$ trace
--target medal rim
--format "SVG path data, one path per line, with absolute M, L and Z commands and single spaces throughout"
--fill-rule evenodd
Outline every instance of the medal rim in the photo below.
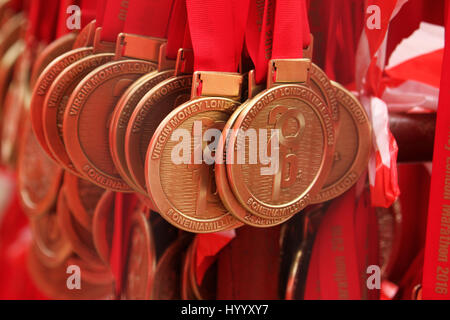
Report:
M 18 154 L 17 171 L 17 182 L 20 201 L 28 216 L 33 217 L 39 216 L 51 209 L 57 198 L 59 189 L 62 183 L 63 175 L 63 170 L 58 166 L 49 158 L 45 159 L 55 166 L 54 175 L 54 179 L 51 179 L 51 185 L 47 193 L 46 197 L 37 203 L 32 203 L 31 197 L 24 195 L 29 193 L 24 186 L 24 182 L 22 178 L 22 171 L 25 166 L 25 162 L 26 160 L 24 154 L 30 134 L 34 135 L 34 139 L 38 140 L 31 129 L 31 125 L 28 120 L 25 130 L 25 134 L 21 142 Z M 25 201 L 25 199 L 29 199 L 31 201 Z M 40 144 L 36 141 L 38 145 Z
M 150 224 L 142 210 L 142 204 L 133 212 L 133 216 L 130 223 L 129 246 L 128 252 L 131 252 L 132 240 L 132 235 L 131 231 L 134 224 L 137 224 L 137 232 L 138 232 L 144 235 L 144 239 L 145 249 L 147 256 L 146 262 L 148 266 L 147 270 L 145 275 L 147 279 L 145 286 L 145 295 L 144 299 L 151 299 L 152 289 L 156 268 L 156 252 L 154 246 L 154 241 L 152 232 Z M 126 295 L 126 285 L 128 277 L 131 273 L 129 267 L 130 260 L 127 258 L 126 275 L 124 282 L 124 290 L 123 295 L 127 296 Z
M 100 54 L 90 54 L 76 61 L 69 65 L 60 72 L 49 86 L 45 96 L 42 108 L 42 129 L 47 146 L 55 160 L 66 170 L 75 175 L 82 177 L 83 175 L 74 167 L 66 148 L 62 137 L 60 137 L 57 127 L 58 127 L 57 119 L 59 106 L 63 99 L 62 94 L 66 93 L 66 90 L 60 90 L 59 87 L 60 80 L 77 70 L 78 66 L 82 65 L 90 61 L 94 61 L 101 58 L 101 59 L 114 58 L 114 54 L 110 53 L 102 53 Z M 53 108 L 49 108 L 49 99 L 53 98 L 54 94 L 57 97 L 58 105 Z M 69 99 L 64 107 L 64 112 L 68 108 L 70 99 Z M 64 89 L 73 84 L 68 82 Z M 59 91 L 59 94 L 54 93 Z
M 37 79 L 33 87 L 30 108 L 31 123 L 36 136 L 41 146 L 52 159 L 56 160 L 47 145 L 43 128 L 43 123 L 44 119 L 43 114 L 44 102 L 46 98 L 48 91 L 55 80 L 58 76 L 65 68 L 61 68 L 60 72 L 53 72 L 63 60 L 70 57 L 72 55 L 81 54 L 84 52 L 91 52 L 82 58 L 93 54 L 93 47 L 85 47 L 71 50 L 61 55 L 52 61 L 46 66 Z M 38 95 L 39 88 L 45 83 L 48 76 L 53 78 L 47 86 L 46 84 L 46 92 L 42 95 Z M 66 66 L 69 66 L 73 63 L 70 63 Z
M 158 100 L 153 99 L 154 93 L 171 83 L 179 81 L 182 79 L 192 79 L 192 75 L 182 75 L 169 78 L 160 83 L 147 92 L 138 104 L 131 115 L 128 123 L 125 135 L 124 151 L 126 163 L 131 177 L 138 187 L 138 191 L 144 194 L 148 194 L 145 179 L 145 160 L 141 167 L 139 167 L 140 150 L 140 143 L 142 136 L 142 129 L 139 135 L 133 133 L 133 127 L 137 118 L 140 116 L 140 111 L 149 103 L 153 105 L 163 99 L 165 99 L 170 95 L 160 96 Z M 187 89 L 186 87 L 184 88 L 177 88 L 172 91 L 171 94 Z M 144 178 L 144 185 L 141 184 L 138 178 L 141 174 Z M 191 90 L 191 82 L 189 81 L 189 90 Z M 165 115 L 168 116 L 171 110 Z M 147 111 L 151 113 L 151 108 Z M 156 132 L 156 128 L 154 128 L 154 133 Z
M 338 94 L 336 94 L 336 98 L 340 107 L 345 108 L 350 115 L 353 122 L 358 133 L 358 149 L 355 155 L 353 163 L 347 171 L 333 184 L 323 189 L 313 198 L 311 203 L 318 203 L 331 200 L 341 195 L 350 189 L 357 181 L 367 166 L 371 152 L 372 144 L 372 131 L 369 118 L 364 108 L 353 94 L 341 85 L 332 81 L 332 85 L 343 94 L 351 99 L 355 105 L 359 107 L 365 119 L 365 123 L 361 123 L 356 120 L 354 112 L 346 105 L 339 100 Z M 357 174 L 351 185 L 343 186 L 343 185 L 346 180 L 353 173 Z M 336 139 L 339 140 L 339 134 Z M 325 196 L 328 192 L 329 196 Z
M 67 236 L 72 246 L 73 251 L 84 260 L 90 261 L 92 263 L 100 266 L 105 265 L 101 259 L 98 254 L 94 245 L 91 247 L 83 241 L 82 242 L 81 237 L 75 229 L 74 225 L 78 223 L 70 210 L 67 203 L 66 196 L 66 191 L 63 185 L 58 196 L 57 205 L 57 210 L 58 222 L 61 229 Z M 87 230 L 79 224 L 78 227 L 82 228 L 88 233 L 92 235 L 91 230 Z
M 169 70 L 161 72 L 155 71 L 152 72 L 141 77 L 128 88 L 119 100 L 114 110 L 111 120 L 109 135 L 111 154 L 112 158 L 117 170 L 124 180 L 126 182 L 136 191 L 146 195 L 146 193 L 133 178 L 130 172 L 126 158 L 126 153 L 125 149 L 126 145 L 126 136 L 128 124 L 130 121 L 132 115 L 142 100 L 147 96 L 148 92 L 144 94 L 144 95 L 134 107 L 127 118 L 127 125 L 125 125 L 123 129 L 119 129 L 119 121 L 123 119 L 124 110 L 129 104 L 128 102 L 136 92 L 140 90 L 140 88 L 153 79 L 173 73 L 173 70 Z M 123 149 L 120 144 L 123 140 Z
M 113 191 L 106 190 L 98 202 L 94 212 L 92 224 L 92 232 L 93 242 L 98 254 L 101 259 L 105 264 L 109 265 L 109 261 L 111 252 L 111 248 L 112 244 L 109 243 L 108 238 L 107 222 L 114 219 L 114 202 L 115 196 Z

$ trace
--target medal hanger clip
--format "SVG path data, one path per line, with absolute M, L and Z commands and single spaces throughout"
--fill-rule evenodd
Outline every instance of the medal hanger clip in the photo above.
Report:
M 301 59 L 274 59 L 269 61 L 268 73 L 267 82 L 267 87 L 270 88 L 276 85 L 291 84 L 302 84 L 309 83 L 309 77 L 311 65 L 311 60 L 303 58 Z
M 124 57 L 149 61 L 157 62 L 159 58 L 160 54 L 160 46 L 166 43 L 166 39 L 138 35 L 134 34 L 120 33 L 117 39 L 117 46 L 115 47 L 116 59 L 119 59 Z
M 94 53 L 110 53 L 115 52 L 116 44 L 113 42 L 106 41 L 102 41 L 101 38 L 102 27 L 98 27 L 95 31 L 94 40 L 94 46 L 93 44 L 94 49 Z
M 176 65 L 176 60 L 168 59 L 166 54 L 167 48 L 167 42 L 164 42 L 160 47 L 158 62 L 158 71 L 161 72 L 167 70 L 174 69 Z
M 175 76 L 178 76 L 182 74 L 189 74 L 193 73 L 194 67 L 194 57 L 193 50 L 191 49 L 187 49 L 181 48 L 178 50 L 175 69 Z
M 192 99 L 202 96 L 213 97 L 226 97 L 235 100 L 240 100 L 242 93 L 243 75 L 238 73 L 206 71 L 196 71 L 193 76 L 193 80 L 191 96 Z
M 313 56 L 314 39 L 313 34 L 310 34 L 310 45 L 309 43 L 308 47 L 304 48 L 303 53 L 303 57 L 306 59 L 308 59 L 312 60 Z
M 255 70 L 253 69 L 244 75 L 244 77 L 246 86 L 247 86 L 244 91 L 243 99 L 247 99 L 249 100 L 265 89 L 265 85 L 263 84 L 257 84 L 256 81 L 255 74 Z
M 93 45 L 96 31 L 96 20 L 94 19 L 85 26 L 80 32 L 77 38 L 77 40 L 74 44 L 73 48 L 87 47 Z

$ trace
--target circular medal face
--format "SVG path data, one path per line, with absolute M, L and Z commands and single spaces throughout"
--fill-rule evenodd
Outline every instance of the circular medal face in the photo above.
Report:
M 62 180 L 63 171 L 58 165 L 48 158 L 39 145 L 36 139 L 29 123 L 28 127 L 25 131 L 20 147 L 18 159 L 18 173 L 17 177 L 20 200 L 25 211 L 29 215 L 34 216 L 42 214 L 51 209 L 55 202 Z
M 217 190 L 222 201 L 225 207 L 232 213 L 235 218 L 244 223 L 256 227 L 271 227 L 282 223 L 292 216 L 288 216 L 285 218 L 274 218 L 268 219 L 257 216 L 251 213 L 244 208 L 236 198 L 233 193 L 229 184 L 226 169 L 226 140 L 234 123 L 239 115 L 246 107 L 247 103 L 244 103 L 234 112 L 225 125 L 223 129 L 222 134 L 218 143 L 216 151 L 216 159 L 223 159 L 223 161 L 216 161 L 215 168 L 215 174 Z
M 110 258 L 111 247 L 112 243 L 114 226 L 114 193 L 111 191 L 106 191 L 102 196 L 99 201 L 95 209 L 94 214 L 92 226 L 93 239 L 95 247 L 99 255 L 105 264 L 109 264 Z
M 335 91 L 334 87 L 329 79 L 323 70 L 313 63 L 311 63 L 310 76 L 310 83 L 311 89 L 317 93 L 323 100 L 329 108 L 331 113 L 332 118 L 335 124 L 335 130 L 337 130 L 339 123 L 339 108 L 337 100 L 335 95 Z
M 114 54 L 110 53 L 102 53 L 88 56 L 68 66 L 58 75 L 49 88 L 44 101 L 42 113 L 43 117 L 42 127 L 46 141 L 48 147 L 52 153 L 53 157 L 67 170 L 75 174 L 78 174 L 67 154 L 63 139 L 63 119 L 64 113 L 67 108 L 69 99 L 75 88 L 82 79 L 93 70 L 102 65 L 110 61 L 114 58 Z
M 145 159 L 149 143 L 157 127 L 171 111 L 190 99 L 191 88 L 192 84 L 192 75 L 186 75 L 184 76 L 172 77 L 159 84 L 149 91 L 139 103 L 131 116 L 129 120 L 125 138 L 125 154 L 127 166 L 132 179 L 136 182 L 139 192 L 146 194 L 145 177 Z
M 37 79 L 44 69 L 56 58 L 72 49 L 72 48 L 77 36 L 75 33 L 68 33 L 49 44 L 39 55 L 34 63 L 31 75 L 30 82 L 30 86 L 33 87 Z
M 214 156 L 211 152 L 208 158 L 203 157 L 203 135 L 207 130 L 211 133 L 220 132 L 230 116 L 240 104 L 227 98 L 208 98 L 196 99 L 183 104 L 170 113 L 159 126 L 151 139 L 146 158 L 145 174 L 147 189 L 160 214 L 169 222 L 175 226 L 184 230 L 197 233 L 205 233 L 221 231 L 240 224 L 224 207 L 216 191 L 214 172 Z
M 34 86 L 30 107 L 31 116 L 33 129 L 39 142 L 44 150 L 53 158 L 53 156 L 47 145 L 43 129 L 43 107 L 45 98 L 50 87 L 56 78 L 65 68 L 87 56 L 92 55 L 93 51 L 93 48 L 82 48 L 78 49 L 72 50 L 60 56 L 51 62 L 40 74 Z
M 88 230 L 91 230 L 94 211 L 98 202 L 105 191 L 105 190 L 97 186 L 86 180 L 73 175 L 66 171 L 64 177 L 64 187 L 66 191 L 66 198 L 68 206 L 75 218 L 82 226 Z
M 132 300 L 147 300 L 151 298 L 151 291 L 156 264 L 156 258 L 153 239 L 150 226 L 141 208 L 134 212 L 130 223 L 128 254 L 122 298 Z
M 120 192 L 130 192 L 131 188 L 125 183 L 116 169 L 111 156 L 109 142 L 109 126 L 112 113 L 120 97 L 128 87 L 142 75 L 155 70 L 157 66 L 152 62 L 136 60 L 122 60 L 108 63 L 96 69 L 84 78 L 75 89 L 70 98 L 64 115 L 63 130 L 64 142 L 70 158 L 77 170 L 94 183 L 104 188 Z
M 290 216 L 300 211 L 308 205 L 315 194 L 320 190 L 331 166 L 331 156 L 334 151 L 334 127 L 329 110 L 321 98 L 309 88 L 297 85 L 282 85 L 264 91 L 251 100 L 238 117 L 234 124 L 227 150 L 229 157 L 226 163 L 228 178 L 234 194 L 245 208 L 252 213 L 261 217 L 270 219 Z M 260 152 L 258 161 L 258 150 L 264 150 L 268 153 Z
M 65 188 L 63 187 L 58 197 L 57 206 L 58 223 L 63 232 L 66 234 L 72 246 L 74 252 L 80 256 L 84 260 L 88 261 L 99 266 L 105 265 L 104 264 L 99 257 L 92 240 L 92 235 L 90 231 L 83 228 L 74 218 L 67 204 L 65 192 Z
M 190 242 L 190 238 L 187 234 L 183 234 L 182 236 L 170 245 L 161 257 L 157 264 L 152 290 L 152 299 L 157 300 L 181 300 L 181 280 L 183 255 L 185 254 Z
M 40 216 L 30 220 L 36 253 L 43 264 L 49 267 L 55 267 L 61 265 L 72 252 L 70 243 L 59 227 L 57 220 L 57 216 L 55 212 L 51 211 L 52 212 L 47 212 Z
M 28 256 L 28 270 L 32 279 L 36 285 L 44 294 L 50 298 L 57 299 L 113 299 L 114 295 L 114 284 L 111 282 L 102 285 L 89 283 L 84 277 L 83 269 L 81 269 L 80 285 L 80 289 L 72 289 L 68 287 L 68 279 L 69 275 L 67 272 L 69 266 L 72 265 L 69 260 L 64 261 L 64 263 L 56 267 L 48 267 L 41 263 L 37 255 L 34 250 L 30 250 Z
M 357 99 L 348 91 L 337 83 L 333 83 L 336 91 L 336 95 L 340 110 L 341 126 L 337 138 L 333 164 L 322 190 L 314 197 L 312 203 L 324 202 L 337 197 L 349 189 L 356 183 L 360 176 L 366 169 L 368 162 L 372 145 L 371 140 L 372 135 L 370 123 L 366 113 L 364 109 Z
M 155 71 L 143 76 L 129 87 L 122 96 L 115 107 L 111 122 L 109 134 L 111 155 L 116 168 L 126 183 L 134 189 L 138 190 L 136 184 L 131 177 L 128 169 L 125 157 L 125 136 L 128 123 L 132 114 L 139 102 L 146 93 L 156 85 L 162 81 L 173 75 L 174 71 L 169 69 L 168 71 L 160 72 Z

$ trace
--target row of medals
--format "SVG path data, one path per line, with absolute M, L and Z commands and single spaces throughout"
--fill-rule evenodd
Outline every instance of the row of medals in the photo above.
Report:
M 271 61 L 269 67 L 271 83 L 264 88 L 255 85 L 252 71 L 246 75 L 224 73 L 192 72 L 192 51 L 180 49 L 177 61 L 165 60 L 165 41 L 122 33 L 115 44 L 100 42 L 101 29 L 92 22 L 77 35 L 70 33 L 44 48 L 27 48 L 22 37 L 27 21 L 22 15 L 8 15 L 1 12 L 1 38 L 0 95 L 2 119 L 1 159 L 3 163 L 16 167 L 21 201 L 32 222 L 33 244 L 29 260 L 31 273 L 36 282 L 51 297 L 111 298 L 114 282 L 109 266 L 113 230 L 114 192 L 136 192 L 140 200 L 133 213 L 123 295 L 129 298 L 202 298 L 192 266 L 195 258 L 191 237 L 162 222 L 159 216 L 149 215 L 150 210 L 156 211 L 173 226 L 186 231 L 200 233 L 233 229 L 245 224 L 257 227 L 269 227 L 281 224 L 309 205 L 332 199 L 349 189 L 364 171 L 369 156 L 371 131 L 365 111 L 350 92 L 327 78 L 323 71 L 308 59 Z M 227 155 L 232 154 L 238 141 L 238 129 L 279 129 L 279 170 L 273 175 L 260 175 L 262 164 L 248 164 L 248 154 L 243 164 L 231 163 Z M 200 122 L 203 130 L 215 128 L 232 134 L 222 135 L 214 152 L 216 159 L 226 159 L 214 164 L 174 164 L 170 156 L 177 143 L 169 138 L 176 128 L 192 132 L 194 122 Z M 83 266 L 82 291 L 69 290 L 66 284 L 68 264 Z M 160 285 L 172 281 L 174 286 Z M 156 239 L 166 239 L 162 245 Z M 295 70 L 294 74 L 284 71 Z

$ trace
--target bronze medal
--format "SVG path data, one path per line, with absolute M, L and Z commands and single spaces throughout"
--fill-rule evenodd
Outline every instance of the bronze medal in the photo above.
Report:
M 196 98 L 181 105 L 171 112 L 158 127 L 151 140 L 146 157 L 145 174 L 147 190 L 161 215 L 169 222 L 175 226 L 184 230 L 197 233 L 204 233 L 215 232 L 239 226 L 240 224 L 224 207 L 216 191 L 213 162 L 210 166 L 201 159 L 194 159 L 195 152 L 187 159 L 187 163 L 175 164 L 172 158 L 173 149 L 183 146 L 191 151 L 195 141 L 173 141 L 171 137 L 175 130 L 179 132 L 187 132 L 191 138 L 196 123 L 202 137 L 207 128 L 221 130 L 230 116 L 241 103 L 229 98 L 215 97 L 211 93 L 211 97 L 204 97 Z M 223 80 L 231 86 L 225 89 L 235 97 L 241 97 L 242 76 L 237 74 L 195 73 L 193 78 L 203 82 L 203 89 L 202 93 L 206 94 L 219 89 L 224 94 L 222 87 Z M 203 149 L 203 141 L 197 147 Z M 197 87 L 193 87 L 192 92 L 196 92 Z
M 192 83 L 192 75 L 181 75 L 166 80 L 157 85 L 146 94 L 138 104 L 135 109 L 129 120 L 125 138 L 125 154 L 127 166 L 132 179 L 136 182 L 139 192 L 147 194 L 145 183 L 145 160 L 149 143 L 157 127 L 171 111 L 180 105 L 189 100 Z
M 30 220 L 33 235 L 34 249 L 42 264 L 46 265 L 48 267 L 56 267 L 62 264 L 72 252 L 71 245 L 64 233 L 62 232 L 58 225 L 56 212 L 50 211 L 40 216 L 34 218 Z
M 41 215 L 49 211 L 54 205 L 62 180 L 62 169 L 51 160 L 47 156 L 40 147 L 31 128 L 31 124 L 28 122 L 20 147 L 18 159 L 18 170 L 17 179 L 19 194 L 19 198 L 26 213 L 31 216 Z
M 64 177 L 64 187 L 66 191 L 66 198 L 68 206 L 77 221 L 87 230 L 92 230 L 92 221 L 95 209 L 99 200 L 105 191 L 105 190 L 93 184 L 86 180 L 73 175 L 66 171 Z
M 153 237 L 149 223 L 141 207 L 134 211 L 131 221 L 129 233 L 129 244 L 127 254 L 127 260 L 123 290 L 122 294 L 122 298 L 132 300 L 147 300 L 151 298 L 151 293 L 156 264 L 156 256 Z
M 91 231 L 84 229 L 73 216 L 67 204 L 65 188 L 63 187 L 58 197 L 57 208 L 57 212 L 59 225 L 62 230 L 67 236 L 72 246 L 74 252 L 80 256 L 84 260 L 88 261 L 92 264 L 100 266 L 104 265 L 103 261 L 99 257 L 93 242 Z
M 177 300 L 181 299 L 182 264 L 183 258 L 188 247 L 191 239 L 188 234 L 184 234 L 169 246 L 160 259 L 157 264 L 152 290 L 152 299 L 157 300 Z
M 118 102 L 113 114 L 110 127 L 109 138 L 111 155 L 116 168 L 121 176 L 127 184 L 137 191 L 139 188 L 131 177 L 126 161 L 125 154 L 125 137 L 128 124 L 132 114 L 139 102 L 149 90 L 162 81 L 173 75 L 173 70 L 166 70 L 168 71 L 159 72 L 155 71 L 143 76 L 134 83 L 127 89 Z
M 93 54 L 93 47 L 74 47 L 77 49 L 74 49 L 61 55 L 48 64 L 40 74 L 35 82 L 30 106 L 33 129 L 39 142 L 45 151 L 53 158 L 53 154 L 52 153 L 47 145 L 43 128 L 43 111 L 45 98 L 51 86 L 60 73 L 66 68 L 78 61 Z M 92 45 L 92 43 L 88 43 L 88 45 Z
M 132 43 L 136 46 L 150 46 L 157 48 L 158 52 L 152 51 L 147 52 L 148 60 L 125 59 L 108 63 L 94 70 L 79 83 L 70 97 L 64 116 L 63 127 L 63 138 L 70 158 L 75 167 L 81 174 L 94 183 L 104 188 L 120 192 L 130 192 L 131 188 L 125 183 L 116 169 L 112 159 L 108 140 L 110 122 L 113 111 L 120 97 L 129 86 L 141 76 L 158 68 L 155 62 L 159 54 L 159 48 L 162 41 L 148 38 L 144 40 Z M 123 34 L 119 36 L 116 59 L 121 59 L 122 55 L 127 57 L 128 51 L 134 52 L 135 47 L 124 45 L 128 36 Z
M 347 90 L 337 83 L 332 83 L 336 91 L 336 96 L 340 110 L 341 128 L 337 137 L 334 159 L 332 168 L 321 191 L 312 199 L 312 203 L 324 202 L 337 197 L 342 194 L 353 186 L 367 167 L 372 145 L 371 140 L 372 135 L 371 128 L 368 117 L 364 109 L 357 99 Z
M 335 91 L 334 87 L 329 79 L 323 70 L 313 63 L 311 63 L 310 76 L 310 80 L 309 84 L 311 89 L 317 93 L 323 100 L 326 104 L 330 110 L 333 121 L 335 125 L 335 131 L 337 132 L 339 128 L 340 120 L 340 111 L 337 100 L 335 95 Z
M 72 164 L 65 147 L 63 139 L 63 118 L 65 110 L 69 107 L 68 101 L 75 88 L 81 80 L 93 70 L 102 65 L 110 61 L 114 58 L 114 54 L 110 53 L 101 53 L 99 54 L 91 54 L 73 63 L 65 68 L 54 80 L 48 89 L 44 100 L 42 114 L 43 118 L 42 127 L 47 146 L 56 160 L 61 165 L 67 170 L 74 174 L 79 174 Z
M 324 183 L 332 164 L 331 156 L 334 152 L 335 139 L 334 124 L 331 117 L 331 113 L 324 101 L 312 90 L 307 87 L 296 84 L 284 84 L 294 82 L 303 83 L 308 82 L 310 61 L 303 59 L 290 61 L 272 60 L 272 75 L 269 73 L 268 80 L 275 79 L 280 84 L 272 88 L 269 80 L 268 89 L 253 98 L 235 121 L 226 152 L 232 156 L 233 163 L 226 162 L 228 178 L 234 194 L 246 209 L 257 216 L 270 219 L 290 216 L 300 211 L 308 205 Z M 271 160 L 278 164 L 278 168 L 274 167 L 272 171 L 262 175 L 264 169 L 262 163 L 250 164 L 249 152 L 245 152 L 243 164 L 238 164 L 236 151 L 248 150 L 245 146 L 238 149 L 238 135 L 253 130 L 257 132 L 262 129 L 267 130 L 266 141 L 261 141 L 268 147 L 277 142 L 271 132 L 278 132 L 279 158 Z M 299 68 L 294 80 L 291 73 L 292 68 Z M 276 67 L 276 78 L 272 76 Z
M 113 236 L 114 226 L 114 192 L 110 191 L 106 191 L 99 200 L 95 209 L 93 218 L 92 227 L 93 241 L 98 254 L 102 260 L 105 264 L 109 264 Z

